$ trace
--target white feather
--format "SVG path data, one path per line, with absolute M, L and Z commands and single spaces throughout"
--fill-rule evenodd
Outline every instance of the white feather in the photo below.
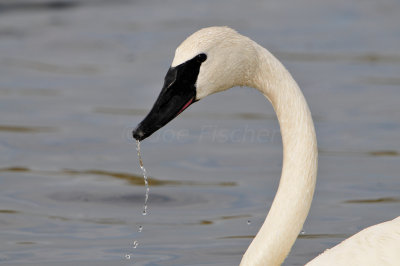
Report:
M 256 88 L 271 102 L 279 120 L 281 130 L 283 146 L 283 164 L 280 184 L 274 200 L 264 223 L 244 255 L 241 264 L 246 266 L 261 265 L 279 265 L 284 261 L 301 230 L 310 208 L 314 192 L 317 173 L 317 144 L 313 121 L 306 101 L 299 87 L 285 67 L 267 50 L 248 38 L 227 27 L 211 27 L 200 30 L 187 38 L 176 50 L 172 66 L 176 66 L 188 60 L 201 53 L 207 54 L 207 60 L 202 64 L 196 85 L 197 100 L 214 93 L 228 89 L 234 86 L 247 86 Z M 367 228 L 333 248 L 324 252 L 308 265 L 400 265 L 400 217 L 394 220 Z

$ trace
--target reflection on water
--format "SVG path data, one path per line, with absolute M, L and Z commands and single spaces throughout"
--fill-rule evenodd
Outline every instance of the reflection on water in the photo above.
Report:
M 261 94 L 248 88 L 238 88 L 208 97 L 195 104 L 161 131 L 142 143 L 146 165 L 151 170 L 149 203 L 152 211 L 146 218 L 141 215 L 143 200 L 143 181 L 130 131 L 146 115 L 158 94 L 177 45 L 189 34 L 201 27 L 212 25 L 229 25 L 268 48 L 286 65 L 304 92 L 313 114 L 320 152 L 318 181 L 314 200 L 304 228 L 284 265 L 303 265 L 316 255 L 365 227 L 395 218 L 400 206 L 399 192 L 400 134 L 399 84 L 400 62 L 398 26 L 400 7 L 397 1 L 307 1 L 288 4 L 282 1 L 216 1 L 180 2 L 80 0 L 15 0 L 0 2 L 0 251 L 0 264 L 58 266 L 79 264 L 100 266 L 125 264 L 146 265 L 238 265 L 241 257 L 262 223 L 275 194 L 281 169 L 282 149 L 274 110 Z M 141 244 L 134 249 L 134 240 Z
M 0 10 L 2 10 L 2 12 L 19 11 L 27 11 L 50 10 L 60 10 L 68 8 L 76 7 L 79 3 L 78 1 L 73 1 L 64 0 L 60 1 L 15 1 L 9 2 L 9 1 L 1 3 L 0 4 Z
M 299 239 L 332 239 L 336 238 L 341 239 L 346 239 L 351 236 L 350 235 L 344 234 L 303 234 L 298 236 Z
M 391 150 L 386 150 L 368 151 L 364 152 L 358 151 L 332 151 L 319 150 L 319 153 L 324 155 L 333 156 L 368 156 L 379 157 L 383 157 L 390 156 L 388 157 L 395 156 L 399 156 L 399 154 L 397 151 Z
M 49 220 L 50 219 L 58 220 L 66 222 L 71 221 L 77 221 L 86 223 L 90 223 L 104 225 L 123 225 L 127 224 L 127 222 L 123 220 L 111 218 L 102 218 L 96 219 L 92 218 L 84 219 L 72 219 L 67 217 L 57 216 L 48 216 Z
M 25 167 L 17 166 L 13 166 L 15 167 L 0 168 L 0 172 L 28 172 L 43 175 L 48 175 L 79 176 L 89 175 L 102 176 L 110 177 L 126 181 L 131 185 L 140 186 L 144 186 L 143 177 L 141 176 L 129 173 L 115 172 L 100 170 L 82 170 L 64 169 L 56 171 L 44 170 L 35 170 Z M 155 178 L 149 178 L 148 181 L 150 186 L 205 186 L 216 187 L 220 186 L 224 187 L 227 186 L 236 186 L 236 182 L 206 182 L 170 180 L 159 180 Z
M 68 9 L 74 8 L 85 5 L 92 4 L 98 5 L 99 4 L 111 4 L 106 0 L 52 0 L 28 1 L 30 0 L 23 1 L 17 0 L 15 1 L 7 1 L 0 3 L 0 10 L 5 13 L 18 11 L 23 12 L 31 11 L 35 12 L 40 11 L 62 11 Z M 113 4 L 125 3 L 129 3 L 131 0 L 114 0 Z
M 13 214 L 15 214 L 20 213 L 18 211 L 14 210 L 6 210 L 2 209 L 1 211 L 0 209 L 0 213 Z
M 386 151 L 374 151 L 368 152 L 369 155 L 374 156 L 399 156 L 399 153 L 396 151 L 388 150 L 384 150 Z
M 5 132 L 24 133 L 32 133 L 49 132 L 57 130 L 55 128 L 47 127 L 28 126 L 23 126 L 5 125 L 0 125 L 0 133 L 1 131 Z
M 347 200 L 343 202 L 345 203 L 352 204 L 367 204 L 384 203 L 398 203 L 400 202 L 400 198 L 388 197 L 384 197 L 386 198 L 367 199 L 348 200 Z

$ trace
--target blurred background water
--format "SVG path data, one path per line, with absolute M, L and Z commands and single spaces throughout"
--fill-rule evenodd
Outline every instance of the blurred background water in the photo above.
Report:
M 193 32 L 205 26 L 228 25 L 253 39 L 274 53 L 287 67 L 298 82 L 308 101 L 315 121 L 320 153 L 319 173 L 314 201 L 304 229 L 284 265 L 302 265 L 321 252 L 365 227 L 396 217 L 400 214 L 400 26 L 400 2 L 395 0 L 336 1 L 220 0 L 215 1 L 47 0 L 0 0 L 0 265 L 238 265 L 242 255 L 263 221 L 274 196 L 280 176 L 282 150 L 278 124 L 271 106 L 257 91 L 249 88 L 237 88 L 209 97 L 194 105 L 160 131 L 142 143 L 143 160 L 150 176 L 149 215 L 142 216 L 144 188 L 131 131 L 149 110 L 158 94 L 177 45 Z

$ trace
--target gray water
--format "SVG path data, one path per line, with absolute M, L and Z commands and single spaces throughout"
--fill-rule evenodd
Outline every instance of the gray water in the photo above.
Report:
M 158 94 L 177 45 L 187 36 L 201 27 L 216 25 L 229 25 L 266 47 L 286 65 L 301 87 L 313 113 L 319 144 L 319 173 L 314 201 L 304 229 L 284 265 L 300 265 L 364 227 L 400 216 L 400 16 L 400 2 L 396 0 L 332 1 L 248 1 L 127 1 L 66 0 L 61 2 L 38 0 L 2 0 L 0 8 L 0 265 L 238 265 L 243 253 L 260 226 L 274 197 L 280 176 L 282 151 L 278 124 L 271 106 L 257 91 L 249 88 L 237 88 L 207 98 L 195 104 L 164 128 L 142 143 L 142 154 L 150 179 L 148 215 L 142 216 L 145 189 L 131 131 L 149 110 Z M 133 249 L 135 240 L 140 244 Z

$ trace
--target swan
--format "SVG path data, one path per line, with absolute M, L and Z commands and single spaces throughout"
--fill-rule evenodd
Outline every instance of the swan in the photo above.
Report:
M 241 265 L 278 265 L 282 264 L 299 234 L 307 217 L 312 200 L 316 183 L 318 159 L 317 143 L 313 120 L 307 103 L 298 85 L 284 66 L 267 50 L 255 42 L 228 27 L 208 27 L 200 30 L 191 35 L 176 49 L 173 61 L 165 77 L 163 88 L 149 113 L 133 132 L 133 137 L 139 141 L 143 140 L 177 116 L 192 104 L 211 94 L 223 91 L 235 86 L 248 86 L 259 90 L 271 103 L 276 113 L 281 131 L 283 147 L 283 162 L 280 183 L 267 217 L 242 258 Z M 400 217 L 393 220 L 376 225 L 363 230 L 312 260 L 308 265 L 400 265 Z

